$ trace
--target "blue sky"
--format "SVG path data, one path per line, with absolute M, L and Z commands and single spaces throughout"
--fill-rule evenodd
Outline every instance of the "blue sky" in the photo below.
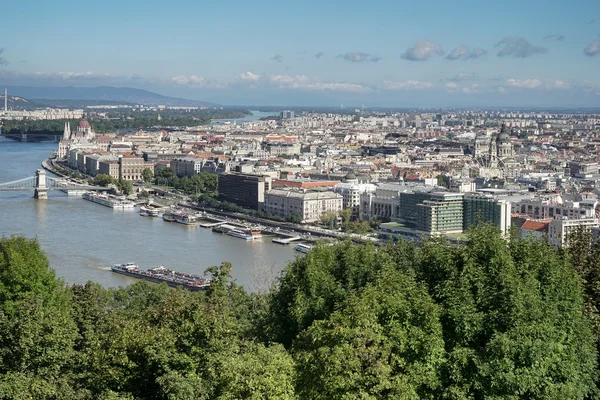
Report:
M 171 95 L 230 104 L 259 105 L 320 105 L 411 106 L 600 106 L 600 4 L 596 1 L 446 1 L 434 0 L 415 2 L 389 1 L 358 1 L 332 2 L 307 0 L 300 2 L 272 1 L 113 1 L 92 2 L 55 0 L 51 1 L 7 2 L 3 6 L 3 23 L 0 28 L 0 84 L 23 85 L 97 86 L 102 85 L 137 87 Z

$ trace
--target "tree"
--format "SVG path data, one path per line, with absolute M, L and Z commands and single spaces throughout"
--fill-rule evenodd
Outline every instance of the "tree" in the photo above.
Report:
M 284 271 L 277 289 L 270 294 L 269 303 L 270 312 L 266 323 L 269 339 L 283 344 L 288 348 L 299 333 L 310 326 L 314 320 L 327 319 L 331 314 L 353 291 L 363 287 L 373 278 L 387 261 L 379 256 L 385 256 L 376 252 L 372 244 L 357 246 L 345 242 L 330 246 L 319 244 L 304 257 L 294 260 Z
M 336 212 L 332 211 L 327 211 L 320 216 L 320 222 L 324 225 L 328 226 L 331 229 L 337 228 L 337 225 L 338 215 Z
M 351 296 L 327 319 L 314 321 L 308 329 L 301 332 L 293 347 L 293 354 L 298 366 L 297 392 L 301 398 L 322 399 L 361 398 L 394 399 L 434 399 L 441 385 L 439 374 L 444 362 L 444 344 L 439 316 L 439 310 L 423 286 L 407 275 L 395 269 L 393 264 L 388 263 L 372 284 L 367 284 L 366 289 Z
M 22 236 L 13 236 L 9 238 L 5 237 L 0 238 L 0 308 L 5 310 L 10 309 L 12 303 L 25 299 L 30 295 L 41 296 L 47 304 L 65 303 L 65 293 L 62 286 L 62 282 L 56 279 L 54 270 L 50 269 L 48 260 L 35 239 L 28 239 Z
M 250 342 L 243 342 L 233 354 L 222 357 L 217 363 L 216 367 L 218 372 L 215 391 L 212 398 L 227 399 L 252 399 L 256 400 L 269 398 L 278 399 L 295 399 L 294 381 L 295 376 L 294 363 L 291 357 L 281 345 L 276 344 L 268 347 L 263 345 Z
M 67 379 L 64 375 L 74 354 L 74 343 L 77 332 L 70 311 L 70 298 L 61 281 L 57 279 L 37 241 L 18 236 L 0 239 L 0 398 L 24 398 L 28 396 L 36 398 L 50 398 L 57 393 L 72 393 Z M 18 392 L 19 396 L 9 394 Z
M 299 213 L 293 212 L 288 219 L 289 221 L 290 222 L 298 224 L 302 222 L 302 217 Z
M 346 229 L 348 224 L 351 220 L 353 211 L 352 208 L 344 208 L 346 209 L 342 209 L 339 213 L 340 218 L 341 217 L 343 227 Z
M 117 187 L 119 191 L 126 195 L 130 195 L 133 191 L 133 185 L 131 181 L 123 180 L 124 179 L 120 179 L 117 183 Z
M 175 179 L 176 178 L 177 178 L 176 174 L 174 170 L 170 168 L 161 168 L 156 176 L 158 185 L 159 184 L 165 184 L 169 186 L 174 186 L 173 183 Z
M 154 179 L 154 174 L 153 170 L 149 168 L 145 168 L 142 172 L 142 177 L 145 183 L 151 183 Z
M 495 228 L 486 227 L 470 231 L 468 245 L 452 246 L 440 240 L 427 241 L 414 252 L 414 269 L 418 277 L 427 283 L 431 295 L 441 308 L 441 317 L 448 360 L 443 372 L 445 398 L 525 398 L 536 399 L 565 398 L 582 399 L 591 392 L 596 362 L 596 352 L 588 320 L 583 313 L 583 299 L 577 274 L 567 259 L 548 243 L 532 239 L 523 241 L 513 236 L 508 244 Z
M 116 181 L 113 177 L 107 174 L 98 174 L 97 176 L 92 179 L 90 183 L 94 186 L 99 186 L 106 187 L 110 185 L 115 185 Z

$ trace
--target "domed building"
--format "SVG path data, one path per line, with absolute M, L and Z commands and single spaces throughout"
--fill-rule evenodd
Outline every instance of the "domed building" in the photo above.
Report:
M 492 135 L 486 152 L 482 151 L 481 143 L 476 141 L 475 148 L 474 162 L 478 164 L 477 176 L 489 178 L 494 177 L 505 177 L 511 174 L 518 165 L 514 157 L 514 148 L 510 139 L 510 129 L 503 123 L 499 133 Z
M 347 173 L 342 182 L 334 186 L 334 192 L 342 195 L 343 199 L 343 209 L 350 208 L 353 210 L 353 216 L 358 216 L 360 201 L 360 194 L 376 192 L 374 191 L 378 188 L 376 186 L 368 182 L 365 175 L 356 175 L 353 171 Z

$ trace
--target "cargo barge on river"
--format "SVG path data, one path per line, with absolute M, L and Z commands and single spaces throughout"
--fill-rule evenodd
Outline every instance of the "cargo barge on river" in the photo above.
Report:
M 210 286 L 210 280 L 199 277 L 199 276 L 183 272 L 179 272 L 171 270 L 162 266 L 152 268 L 145 270 L 140 269 L 136 264 L 129 263 L 113 265 L 111 269 L 113 272 L 136 278 L 145 280 L 156 283 L 160 283 L 165 282 L 168 286 L 175 287 L 181 287 L 193 291 L 207 290 Z

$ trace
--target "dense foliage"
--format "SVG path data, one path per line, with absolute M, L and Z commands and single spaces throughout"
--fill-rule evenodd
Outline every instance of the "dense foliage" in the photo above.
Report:
M 210 109 L 190 111 L 164 110 L 160 111 L 160 122 L 158 118 L 158 114 L 154 111 L 111 111 L 106 117 L 93 114 L 87 118 L 96 133 L 110 133 L 115 132 L 119 129 L 144 129 L 166 127 L 190 127 L 210 124 L 212 119 L 229 119 L 246 117 L 251 112 L 244 110 L 222 110 Z M 71 122 L 72 129 L 76 129 L 77 121 L 71 120 L 5 120 L 2 132 L 7 135 L 19 135 L 23 133 L 38 133 L 50 135 L 62 135 L 66 121 Z
M 153 181 L 155 184 L 168 186 L 180 190 L 189 195 L 194 195 L 203 194 L 212 198 L 217 195 L 218 183 L 218 175 L 211 173 L 201 172 L 196 175 L 189 177 L 186 176 L 181 178 L 177 176 L 174 170 L 170 168 L 161 168 L 158 172 L 155 178 L 148 173 L 148 179 Z
M 73 399 L 559 399 L 584 399 L 596 396 L 598 332 L 585 311 L 598 303 L 597 289 L 587 288 L 597 278 L 596 248 L 581 244 L 582 251 L 562 252 L 540 241 L 512 238 L 507 242 L 492 228 L 484 227 L 471 232 L 469 245 L 451 245 L 440 239 L 426 241 L 418 246 L 407 242 L 379 247 L 342 242 L 332 246 L 318 245 L 312 251 L 290 263 L 269 293 L 249 293 L 230 279 L 231 265 L 225 262 L 205 271 L 214 280 L 209 292 L 195 293 L 143 282 L 110 291 L 94 283 L 69 287 L 56 279 L 36 241 L 18 237 L 0 239 L 0 398 Z

